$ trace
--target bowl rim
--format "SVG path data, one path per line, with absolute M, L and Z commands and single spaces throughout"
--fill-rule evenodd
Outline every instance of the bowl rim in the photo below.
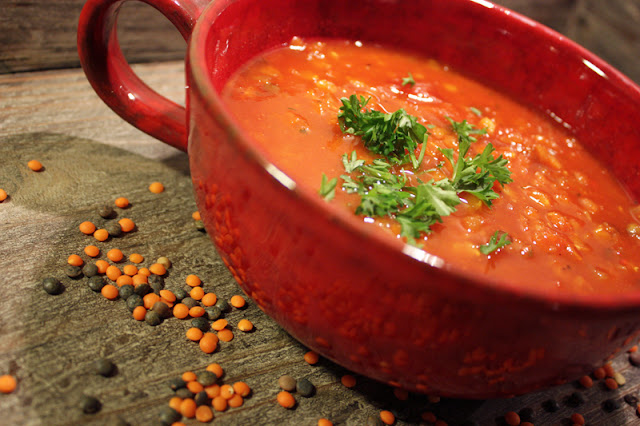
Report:
M 447 264 L 444 260 L 421 249 L 392 238 L 363 224 L 351 213 L 325 202 L 313 191 L 298 185 L 272 162 L 268 159 L 229 112 L 210 79 L 206 64 L 206 46 L 211 24 L 227 7 L 239 0 L 217 0 L 208 5 L 194 26 L 187 52 L 187 72 L 190 77 L 190 90 L 197 90 L 201 97 L 207 100 L 204 106 L 208 115 L 230 133 L 237 135 L 232 142 L 238 149 L 282 187 L 292 197 L 300 198 L 310 209 L 355 237 L 365 238 L 368 245 L 375 245 L 375 249 L 405 256 L 409 262 L 419 262 L 424 267 L 433 267 L 480 291 L 490 290 L 502 296 L 510 296 L 549 308 L 555 311 L 596 313 L 603 314 L 624 311 L 635 311 L 640 305 L 640 289 L 614 293 L 576 293 L 568 291 L 553 292 L 528 285 L 524 286 L 512 283 L 505 279 L 485 277 L 481 280 L 472 273 L 460 270 Z M 446 0 L 451 3 L 481 10 L 492 17 L 535 33 L 536 38 L 581 59 L 585 67 L 599 74 L 613 85 L 633 93 L 640 101 L 640 88 L 626 76 L 598 56 L 556 31 L 513 10 L 486 0 Z M 537 108 L 550 118 L 549 113 Z

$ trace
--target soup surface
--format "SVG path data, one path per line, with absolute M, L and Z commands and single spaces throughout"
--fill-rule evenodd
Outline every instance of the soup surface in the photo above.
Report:
M 640 209 L 608 171 L 583 149 L 567 129 L 549 118 L 433 60 L 362 43 L 336 40 L 305 40 L 294 38 L 288 45 L 262 55 L 237 72 L 224 89 L 223 98 L 242 127 L 259 143 L 271 161 L 298 183 L 321 192 L 329 202 L 342 205 L 363 219 L 364 226 L 375 226 L 393 238 L 400 238 L 444 259 L 448 266 L 554 291 L 591 292 L 619 292 L 640 289 L 640 226 L 636 218 Z M 391 138 L 413 117 L 414 144 L 389 156 L 364 146 L 368 130 Z M 367 121 L 376 114 L 380 126 L 371 128 L 350 127 L 353 120 Z M 484 171 L 483 190 L 464 190 L 473 187 Z M 473 172 L 460 179 L 462 167 Z M 393 173 L 394 182 L 379 174 Z M 392 121 L 392 113 L 400 114 L 400 121 Z M 421 196 L 432 204 L 419 203 Z M 420 207 L 428 213 L 414 214 Z M 389 199 L 397 200 L 389 207 Z

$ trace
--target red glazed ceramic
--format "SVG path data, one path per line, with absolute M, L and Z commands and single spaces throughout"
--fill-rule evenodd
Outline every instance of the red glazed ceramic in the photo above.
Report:
M 633 194 L 640 197 L 640 90 L 629 80 L 595 56 L 543 26 L 485 0 L 215 0 L 146 0 L 171 20 L 188 42 L 186 110 L 153 92 L 134 75 L 122 55 L 113 30 L 121 0 L 89 0 L 81 14 L 78 39 L 80 57 L 88 79 L 102 99 L 122 117 L 140 129 L 188 153 L 198 206 L 218 252 L 242 288 L 262 309 L 305 345 L 351 370 L 407 389 L 453 397 L 484 398 L 517 394 L 569 380 L 592 370 L 636 340 L 640 332 L 640 292 L 619 296 L 551 294 L 501 281 L 482 281 L 447 266 L 441 259 L 371 231 L 349 213 L 327 205 L 316 193 L 299 187 L 264 156 L 226 110 L 219 94 L 230 75 L 251 58 L 265 50 L 288 42 L 294 36 L 347 38 L 407 48 L 449 64 L 548 113 L 571 128 L 579 140 L 608 165 Z

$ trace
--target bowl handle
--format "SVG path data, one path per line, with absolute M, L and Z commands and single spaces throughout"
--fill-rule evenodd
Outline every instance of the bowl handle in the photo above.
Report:
M 126 0 L 88 0 L 80 15 L 77 40 L 80 62 L 91 85 L 103 101 L 115 112 L 132 125 L 156 138 L 184 151 L 187 151 L 187 132 L 186 123 L 187 117 L 185 108 L 160 95 L 144 83 L 132 70 L 123 55 L 117 39 L 116 22 L 120 8 Z M 173 23 L 185 40 L 188 40 L 197 19 L 211 0 L 139 0 L 152 6 L 158 10 Z

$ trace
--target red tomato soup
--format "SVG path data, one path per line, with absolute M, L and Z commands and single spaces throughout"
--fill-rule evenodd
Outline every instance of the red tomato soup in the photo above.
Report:
M 252 61 L 231 79 L 223 91 L 223 97 L 238 122 L 260 145 L 274 163 L 300 185 L 319 191 L 324 175 L 327 182 L 336 177 L 335 196 L 327 202 L 342 205 L 362 218 L 364 225 L 377 227 L 394 238 L 401 238 L 441 258 L 451 267 L 555 291 L 615 293 L 640 289 L 640 226 L 635 217 L 640 209 L 608 171 L 583 149 L 569 131 L 548 117 L 518 103 L 506 96 L 465 77 L 437 61 L 362 43 L 332 40 L 305 40 L 294 38 L 289 45 L 269 52 Z M 375 110 L 388 115 L 401 108 L 427 129 L 428 137 L 424 145 L 424 157 L 416 169 L 410 164 L 394 165 L 390 169 L 410 185 L 453 180 L 454 167 L 444 154 L 448 148 L 458 158 L 460 135 L 451 122 L 465 123 L 483 131 L 470 134 L 474 139 L 465 158 L 474 159 L 490 143 L 495 149 L 492 159 L 505 158 L 512 182 L 502 184 L 495 182 L 491 188 L 497 197 L 488 203 L 465 191 L 457 191 L 458 200 L 453 212 L 430 224 L 415 238 L 404 235 L 397 211 L 380 215 L 364 214 L 358 209 L 362 196 L 345 188 L 345 176 L 358 177 L 362 172 L 346 173 L 341 156 L 355 150 L 357 159 L 368 162 L 386 157 L 366 149 L 361 136 L 344 133 L 338 115 L 343 104 L 341 100 L 354 94 L 370 100 L 361 111 Z M 413 155 L 417 160 L 423 145 L 420 140 Z M 500 244 L 489 247 L 492 236 Z M 411 192 L 404 194 L 411 203 Z

